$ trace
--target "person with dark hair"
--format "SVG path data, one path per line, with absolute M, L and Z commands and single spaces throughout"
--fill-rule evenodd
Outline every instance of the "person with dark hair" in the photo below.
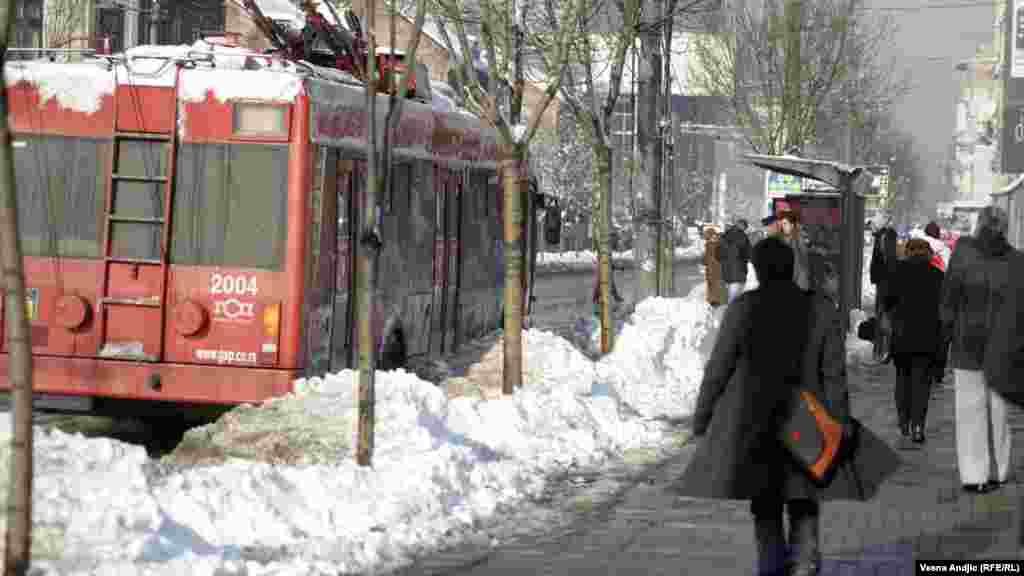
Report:
M 919 445 L 925 441 L 925 422 L 932 381 L 932 368 L 936 352 L 944 340 L 940 335 L 939 301 L 944 275 L 930 264 L 932 252 L 928 243 L 921 239 L 911 239 L 906 246 L 907 257 L 893 268 L 887 306 L 891 311 L 893 322 L 893 358 L 898 370 L 898 378 L 895 388 L 895 398 L 901 435 Z
M 810 268 L 808 252 L 802 238 L 799 217 L 795 211 L 787 210 L 780 215 L 780 238 L 792 249 L 794 257 L 794 283 L 802 289 L 806 291 L 811 289 L 810 280 Z
M 857 442 L 858 448 L 840 462 L 831 481 L 823 486 L 814 482 L 807 473 L 798 467 L 777 438 L 797 387 L 804 387 L 817 396 L 832 416 L 842 423 L 848 436 L 852 427 L 846 378 L 844 339 L 839 311 L 822 296 L 801 290 L 794 282 L 794 258 L 792 249 L 780 238 L 772 237 L 760 241 L 753 249 L 753 263 L 760 286 L 739 296 L 726 310 L 714 347 L 706 365 L 691 426 L 699 444 L 677 488 L 686 497 L 738 500 L 748 500 L 752 509 L 760 574 L 816 575 L 819 569 L 820 500 L 831 499 L 864 499 L 863 485 L 856 482 L 857 477 L 878 479 L 899 467 L 896 457 L 887 473 L 856 475 L 862 469 L 861 458 L 880 458 L 875 449 L 885 449 L 887 459 L 892 451 L 880 443 Z M 786 513 L 789 517 L 788 555 L 782 520 Z
M 751 255 L 751 246 L 747 233 L 747 220 L 740 219 L 722 235 L 720 247 L 722 279 L 727 288 L 728 302 L 734 301 L 742 291 L 746 282 L 748 265 Z
M 870 282 L 876 286 L 876 315 L 877 321 L 876 338 L 874 344 L 874 358 L 881 363 L 888 362 L 891 356 L 891 320 L 887 304 L 888 300 L 887 295 L 890 285 L 891 270 L 897 261 L 897 246 L 898 240 L 896 232 L 891 226 L 887 215 L 880 213 L 874 219 L 872 223 L 874 230 L 872 255 L 869 268 Z
M 1011 433 L 1007 419 L 1007 407 L 1004 398 L 989 387 L 983 368 L 990 335 L 998 317 L 1010 282 L 1011 265 L 1016 252 L 1007 242 L 1008 218 L 1006 212 L 995 206 L 988 206 L 979 211 L 974 236 L 959 238 L 947 268 L 941 303 L 944 332 L 953 336 L 950 357 L 954 372 L 956 431 L 956 443 L 960 478 L 965 490 L 971 492 L 988 492 L 1006 482 L 1010 473 Z M 993 463 L 996 469 L 994 478 L 991 472 Z
M 932 252 L 930 265 L 944 274 L 951 252 L 950 248 L 942 239 L 941 227 L 933 220 L 925 226 L 924 233 L 920 238 L 928 243 Z M 939 343 L 931 370 L 931 380 L 937 384 L 942 383 L 945 378 L 947 364 L 948 360 L 949 344 L 948 340 L 944 340 Z

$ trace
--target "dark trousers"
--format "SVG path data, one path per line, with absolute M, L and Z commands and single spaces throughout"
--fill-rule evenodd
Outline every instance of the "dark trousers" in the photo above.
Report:
M 920 354 L 918 355 L 901 355 L 897 360 L 898 367 L 897 372 L 898 376 L 895 388 L 895 401 L 901 425 L 907 423 L 918 426 L 924 427 L 930 397 L 935 357 L 930 355 Z
M 751 501 L 751 510 L 754 517 L 755 536 L 758 550 L 758 574 L 762 576 L 786 574 L 786 566 L 807 565 L 817 566 L 820 561 L 819 542 L 820 520 L 820 507 L 818 502 L 811 500 L 792 500 L 784 502 L 780 499 L 770 498 L 759 498 Z M 784 507 L 789 517 L 788 551 L 783 524 L 783 511 Z
M 932 366 L 933 380 L 936 382 L 941 382 L 944 378 L 948 359 L 950 344 L 948 341 L 944 341 L 940 346 L 934 358 L 934 362 Z

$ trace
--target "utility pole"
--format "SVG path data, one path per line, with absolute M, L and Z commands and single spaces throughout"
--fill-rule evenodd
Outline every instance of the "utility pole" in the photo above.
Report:
M 660 149 L 659 149 L 661 173 L 659 181 L 658 199 L 659 207 L 659 247 L 658 296 L 667 297 L 672 295 L 673 265 L 673 239 L 671 223 L 671 199 L 674 191 L 669 185 L 673 165 L 669 154 L 673 132 L 672 113 L 671 66 L 672 52 L 671 45 L 674 19 L 666 11 L 667 0 L 661 0 L 661 22 L 663 33 L 663 42 L 662 111 L 659 123 Z
M 8 340 L 8 376 L 12 394 L 13 420 L 4 569 L 5 576 L 23 576 L 29 568 L 31 555 L 33 452 L 32 408 L 33 403 L 32 378 L 32 356 L 29 327 L 26 312 L 26 295 L 18 217 L 11 136 L 8 124 L 7 91 L 0 89 L 0 222 L 0 260 L 3 270 L 4 307 Z M 0 88 L 5 86 L 4 72 L 14 4 L 13 0 L 6 0 L 0 13 L 0 46 L 4 51 L 0 58 Z
M 159 38 L 160 6 L 159 0 L 152 0 L 150 8 L 149 27 L 149 37 L 148 44 L 154 45 L 158 44 Z
M 658 294 L 658 258 L 660 219 L 659 193 L 661 176 L 659 125 L 661 110 L 658 102 L 661 90 L 661 47 L 662 39 L 658 27 L 657 13 L 644 12 L 644 27 L 641 38 L 644 54 L 639 91 L 638 143 L 640 148 L 641 172 L 640 192 L 637 199 L 638 208 L 635 215 L 636 241 L 636 256 L 639 266 L 637 277 L 637 301 Z M 665 1 L 660 0 L 659 7 Z
M 358 466 L 371 466 L 374 442 L 375 368 L 376 345 L 372 328 L 372 313 L 375 297 L 375 264 L 380 245 L 380 239 L 376 229 L 377 220 L 378 124 L 376 110 L 377 99 L 376 90 L 377 83 L 375 27 L 375 4 L 367 0 L 366 4 L 367 72 L 365 87 L 365 111 L 367 118 L 367 154 L 365 192 L 365 204 L 360 225 L 358 266 L 357 275 L 359 286 L 357 294 L 358 346 L 359 367 L 357 392 L 358 404 L 358 427 L 356 457 Z
M 801 99 L 802 65 L 801 58 L 801 31 L 803 15 L 803 0 L 787 0 L 784 9 L 784 14 L 787 37 L 785 55 L 785 82 L 783 102 L 783 117 L 786 121 L 785 132 L 785 145 L 783 151 L 788 153 L 791 149 L 803 147 L 799 122 Z

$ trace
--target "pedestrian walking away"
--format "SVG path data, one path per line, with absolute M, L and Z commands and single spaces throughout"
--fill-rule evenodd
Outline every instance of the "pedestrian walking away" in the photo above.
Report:
M 748 224 L 746 220 L 740 219 L 722 235 L 720 251 L 721 255 L 722 280 L 726 285 L 729 303 L 733 302 L 742 292 L 745 285 L 751 253 L 751 245 L 747 234 Z
M 897 233 L 891 226 L 887 215 L 881 213 L 872 221 L 875 228 L 872 255 L 869 267 L 870 281 L 876 288 L 876 315 L 877 321 L 874 346 L 874 359 L 882 364 L 889 361 L 891 354 L 891 319 L 887 309 L 887 294 L 890 284 L 891 269 L 897 261 Z
M 893 359 L 899 372 L 895 388 L 895 398 L 901 435 L 918 444 L 925 442 L 925 423 L 932 382 L 932 368 L 937 351 L 946 340 L 941 334 L 939 303 L 944 275 L 930 263 L 932 252 L 930 245 L 922 239 L 911 239 L 906 246 L 907 258 L 893 267 L 891 284 L 887 293 L 887 308 L 892 312 L 893 330 Z
M 1003 396 L 990 388 L 983 370 L 987 346 L 1010 284 L 1010 263 L 1016 261 L 1015 251 L 1006 240 L 1008 219 L 1005 211 L 995 206 L 987 206 L 979 212 L 975 232 L 972 236 L 960 238 L 950 258 L 943 287 L 941 311 L 944 330 L 952 336 L 950 359 L 954 372 L 956 427 L 956 445 L 960 478 L 965 490 L 972 492 L 988 492 L 1007 482 L 1010 473 L 1011 433 L 1007 420 L 1007 406 Z
M 714 227 L 704 227 L 705 250 L 703 261 L 705 267 L 706 287 L 706 301 L 713 306 L 719 306 L 727 300 L 722 280 L 721 257 L 721 245 L 719 232 Z
M 677 487 L 683 497 L 749 501 L 753 513 L 759 575 L 817 575 L 820 564 L 820 502 L 837 499 L 863 500 L 870 497 L 881 482 L 899 468 L 899 459 L 886 444 L 851 418 L 846 380 L 844 340 L 839 312 L 825 297 L 803 291 L 793 282 L 794 258 L 792 249 L 781 238 L 771 237 L 759 242 L 752 251 L 759 287 L 743 294 L 727 309 L 712 352 L 706 366 L 692 422 L 698 446 Z M 778 435 L 791 407 L 790 399 L 799 386 L 813 393 L 835 419 L 844 425 L 843 452 L 829 480 L 818 484 L 784 449 Z M 784 514 L 789 516 L 789 537 L 783 533 Z
M 936 222 L 932 221 L 925 226 L 922 238 L 929 243 L 933 253 L 931 261 L 932 266 L 944 273 L 951 254 L 951 249 L 942 238 L 942 230 Z M 932 374 L 932 381 L 936 384 L 942 383 L 945 379 L 949 353 L 949 346 L 948 334 L 946 338 L 938 347 L 931 370 Z

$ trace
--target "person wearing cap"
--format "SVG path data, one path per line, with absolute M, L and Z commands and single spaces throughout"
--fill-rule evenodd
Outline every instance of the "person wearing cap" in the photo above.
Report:
M 781 233 L 779 218 L 773 213 L 767 216 L 760 221 L 765 230 L 766 237 L 777 236 Z

